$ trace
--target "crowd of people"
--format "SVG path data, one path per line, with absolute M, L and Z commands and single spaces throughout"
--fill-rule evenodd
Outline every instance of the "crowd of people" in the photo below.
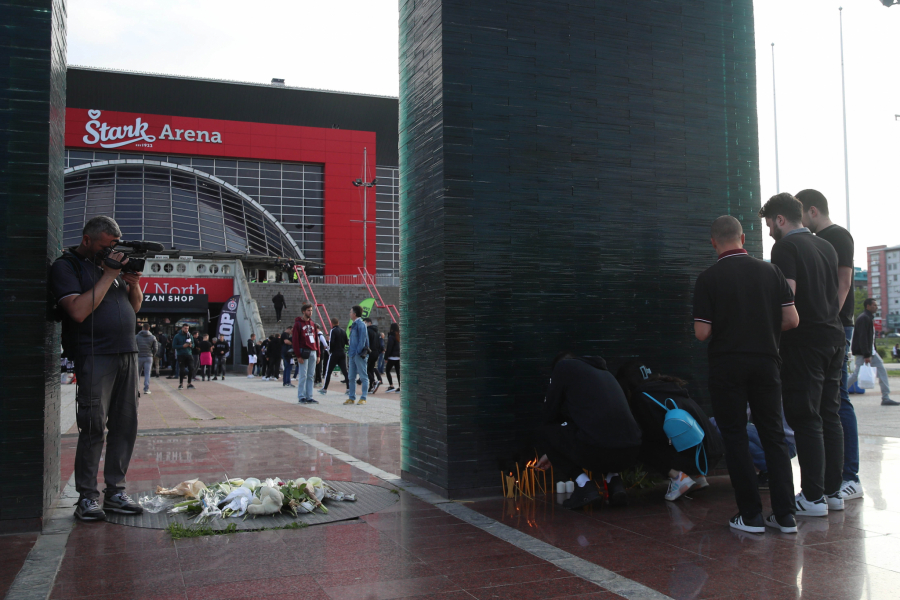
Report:
M 564 353 L 556 358 L 545 404 L 544 419 L 537 438 L 540 469 L 554 467 L 562 476 L 574 479 L 577 487 L 564 506 L 579 508 L 600 499 L 598 485 L 588 485 L 594 472 L 605 476 L 610 504 L 622 504 L 628 499 L 619 472 L 640 463 L 671 478 L 666 498 L 673 501 L 687 491 L 705 487 L 707 470 L 724 455 L 739 511 L 730 521 L 731 528 L 761 534 L 768 526 L 789 534 L 797 531 L 795 516 L 821 517 L 844 509 L 844 501 L 862 498 L 856 416 L 847 391 L 864 363 L 873 365 L 882 373 L 884 368 L 874 346 L 873 318 L 878 304 L 869 298 L 854 323 L 854 296 L 850 293 L 853 270 L 853 239 L 847 230 L 830 221 L 827 199 L 817 190 L 803 190 L 795 196 L 784 192 L 773 197 L 758 211 L 775 242 L 769 263 L 750 256 L 744 248 L 745 236 L 740 222 L 730 215 L 721 216 L 711 224 L 711 242 L 719 260 L 697 277 L 693 306 L 694 334 L 699 341 L 708 341 L 709 391 L 714 417 L 709 420 L 687 393 L 683 380 L 655 373 L 639 359 L 628 361 L 613 378 L 601 357 L 579 357 Z M 882 406 L 896 406 L 885 374 L 882 380 Z M 795 455 L 799 461 L 801 488 L 795 495 L 791 460 Z M 759 489 L 769 489 L 772 513 L 765 518 Z M 848 378 L 848 349 L 856 358 L 857 372 Z

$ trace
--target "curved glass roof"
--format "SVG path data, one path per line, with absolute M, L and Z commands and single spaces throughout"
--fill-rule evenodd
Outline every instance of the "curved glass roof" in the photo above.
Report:
M 206 173 L 187 166 L 147 160 L 115 160 L 88 163 L 65 170 L 64 246 L 79 244 L 84 225 L 90 218 L 100 215 L 110 215 L 119 224 L 123 239 L 159 242 L 167 248 L 239 253 L 296 258 L 303 258 L 301 251 L 278 220 L 264 208 L 237 188 Z

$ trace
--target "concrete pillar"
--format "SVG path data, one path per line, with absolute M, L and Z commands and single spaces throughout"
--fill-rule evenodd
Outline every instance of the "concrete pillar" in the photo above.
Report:
M 58 325 L 46 321 L 47 277 L 50 262 L 61 254 L 66 63 L 66 9 L 64 0 L 4 0 L 0 5 L 0 17 L 5 31 L 0 44 L 0 169 L 0 221 L 3 225 L 0 237 L 0 347 L 4 348 L 0 368 L 0 517 L 0 533 L 40 529 L 43 518 L 59 488 L 60 433 L 59 428 L 60 374 Z
M 642 356 L 661 371 L 688 379 L 692 395 L 706 403 L 706 351 L 691 335 L 692 288 L 697 275 L 715 260 L 707 229 L 715 216 L 730 213 L 743 221 L 750 253 L 761 257 L 755 73 L 754 26 L 751 0 L 712 2 L 491 0 L 400 0 L 400 55 L 401 291 L 403 390 L 402 467 L 404 474 L 452 497 L 500 492 L 500 462 L 527 447 L 547 385 L 551 359 L 561 349 L 608 357 L 612 369 L 629 357 Z

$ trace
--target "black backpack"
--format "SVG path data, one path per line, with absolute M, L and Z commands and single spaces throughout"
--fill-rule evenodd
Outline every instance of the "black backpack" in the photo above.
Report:
M 62 323 L 61 337 L 62 351 L 61 357 L 74 360 L 77 355 L 79 324 L 70 319 L 51 291 L 50 283 L 52 275 L 52 267 L 48 269 L 47 304 L 46 320 L 50 322 Z M 67 250 L 55 261 L 63 260 L 71 264 L 80 282 L 83 269 L 81 261 L 72 253 Z

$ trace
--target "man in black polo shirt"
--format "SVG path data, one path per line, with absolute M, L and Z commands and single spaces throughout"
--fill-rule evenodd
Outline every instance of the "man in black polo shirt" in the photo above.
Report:
M 834 247 L 838 257 L 838 299 L 843 302 L 839 317 L 845 334 L 846 344 L 845 350 L 849 350 L 851 342 L 854 337 L 854 297 L 852 293 L 854 241 L 848 230 L 830 221 L 827 199 L 818 190 L 809 189 L 799 192 L 796 196 L 803 205 L 802 224 L 819 237 L 825 239 Z M 859 468 L 859 450 L 857 418 L 848 393 L 849 377 L 846 358 L 842 363 L 839 413 L 843 430 L 844 454 L 841 493 L 845 501 L 864 497 L 858 474 Z
M 786 533 L 796 533 L 793 479 L 789 452 L 784 438 L 778 346 L 782 331 L 796 327 L 799 321 L 792 292 L 780 270 L 775 266 L 749 256 L 743 247 L 745 237 L 740 224 L 733 216 L 723 216 L 713 221 L 710 239 L 719 257 L 717 263 L 698 276 L 694 297 L 694 328 L 697 339 L 704 341 L 711 338 L 708 350 L 710 368 L 709 389 L 717 424 L 722 434 L 726 452 L 726 460 L 740 513 L 729 521 L 732 528 L 755 533 L 763 533 L 767 524 Z M 746 429 L 749 403 L 765 454 L 768 467 L 773 515 L 763 519 L 761 502 Z
M 833 246 L 827 241 L 812 234 L 802 223 L 802 203 L 790 194 L 782 193 L 771 198 L 758 213 L 765 221 L 776 243 L 771 250 L 771 262 L 780 268 L 795 294 L 795 303 L 800 319 L 799 327 L 782 335 L 780 347 L 782 362 L 783 401 L 786 420 L 794 430 L 798 457 L 801 468 L 801 493 L 796 496 L 797 515 L 827 516 L 829 510 L 843 510 L 844 502 L 840 492 L 843 464 L 843 431 L 839 415 L 840 399 L 841 364 L 845 356 L 846 339 L 839 317 L 842 302 L 838 298 L 838 256 Z

